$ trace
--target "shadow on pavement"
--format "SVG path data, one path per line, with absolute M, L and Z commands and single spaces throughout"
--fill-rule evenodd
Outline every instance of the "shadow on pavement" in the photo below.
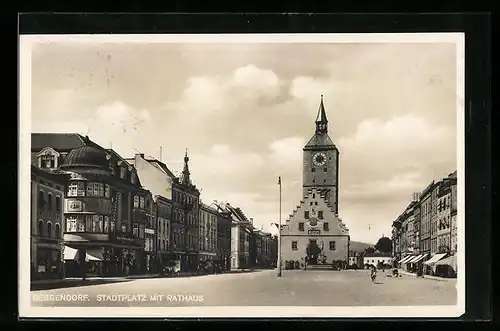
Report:
M 64 281 L 55 283 L 51 283 L 31 284 L 30 291 L 52 290 L 50 289 L 66 288 L 97 285 L 106 284 L 118 283 L 123 282 L 129 282 L 133 280 L 131 279 L 86 279 L 88 280 L 68 281 Z

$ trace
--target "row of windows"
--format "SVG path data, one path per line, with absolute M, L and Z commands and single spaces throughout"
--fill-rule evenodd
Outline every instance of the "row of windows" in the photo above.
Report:
M 45 199 L 45 192 L 40 190 L 38 193 L 38 208 L 42 208 L 46 205 L 48 210 L 53 210 L 54 206 L 56 211 L 61 211 L 62 209 L 62 200 L 60 196 L 56 196 L 55 199 L 55 205 L 54 205 L 53 201 L 54 202 L 52 193 L 48 193 L 47 195 L 47 199 Z
M 189 204 L 193 204 L 194 208 L 196 208 L 198 207 L 197 200 L 196 198 L 186 194 L 185 193 L 174 190 L 173 195 L 173 201 L 175 202 L 185 204 L 183 203 Z
M 334 251 L 336 250 L 336 242 L 334 241 L 329 241 L 329 250 Z M 298 250 L 298 243 L 297 241 L 293 241 L 292 240 L 291 245 L 292 250 Z M 310 243 L 316 243 L 316 241 L 314 240 L 310 240 Z M 320 246 L 321 249 L 323 249 L 323 243 L 321 243 Z
M 101 233 L 116 232 L 116 221 L 110 221 L 109 216 L 99 215 L 74 215 L 66 218 L 66 232 L 92 232 Z
M 329 170 L 326 168 L 327 167 L 323 168 L 323 172 L 325 173 Z M 317 169 L 313 167 L 312 169 L 311 167 L 311 172 L 315 172 L 316 170 Z
M 323 211 L 319 210 L 321 211 L 317 211 L 317 214 L 319 219 L 323 219 L 324 218 Z M 309 219 L 310 217 L 310 212 L 306 210 L 305 212 L 304 210 L 304 217 L 305 219 Z
M 43 220 L 39 220 L 37 228 L 38 232 L 38 236 L 43 237 L 60 239 L 62 236 L 61 228 L 59 223 L 56 223 L 54 228 L 52 222 L 48 221 L 45 228 L 45 224 Z
M 91 197 L 103 197 L 110 198 L 110 186 L 104 183 L 94 182 L 74 181 L 69 183 L 67 197 L 74 197 L 78 196 L 82 197 L 84 196 Z
M 56 156 L 52 154 L 44 154 L 39 157 L 39 167 L 42 168 L 48 169 L 52 169 L 56 168 Z
M 300 231 L 305 231 L 304 224 L 303 222 L 299 222 L 298 225 L 299 232 Z M 323 230 L 325 231 L 329 231 L 329 224 L 330 223 L 326 222 L 324 223 L 323 224 Z
M 451 198 L 448 196 L 444 198 L 439 200 L 438 208 L 438 212 L 444 211 L 445 210 L 451 208 Z
M 158 234 L 161 235 L 166 236 L 168 237 L 170 233 L 170 223 L 166 220 L 160 217 L 158 217 Z
M 150 201 L 148 200 L 146 201 L 145 197 L 143 197 L 135 195 L 133 199 L 133 207 L 136 208 L 149 209 L 150 207 Z

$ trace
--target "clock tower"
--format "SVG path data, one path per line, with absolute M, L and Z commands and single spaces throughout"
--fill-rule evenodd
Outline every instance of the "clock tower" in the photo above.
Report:
M 335 214 L 338 214 L 338 196 L 339 162 L 339 151 L 331 139 L 328 134 L 328 122 L 322 96 L 315 124 L 316 124 L 315 133 L 303 149 L 303 196 L 306 196 L 314 189 L 324 197 Z

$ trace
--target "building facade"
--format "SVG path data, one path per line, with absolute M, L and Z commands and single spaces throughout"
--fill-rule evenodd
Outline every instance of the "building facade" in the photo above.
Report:
M 232 220 L 231 213 L 225 209 L 217 206 L 218 210 L 217 219 L 217 259 L 226 270 L 230 269 L 231 253 L 231 236 Z
M 372 265 L 378 267 L 376 268 L 381 267 L 383 266 L 389 268 L 392 264 L 393 259 L 390 253 L 380 253 L 374 252 L 376 253 L 366 253 L 363 257 L 363 265 L 366 266 Z
M 66 175 L 54 174 L 32 165 L 31 168 L 31 237 L 30 245 L 31 275 L 31 280 L 41 279 L 64 278 L 63 257 L 64 248 L 63 237 L 63 233 L 65 226 L 63 209 L 64 193 L 66 189 L 68 179 Z
M 432 195 L 433 189 L 435 185 L 434 180 L 422 193 L 420 199 L 420 209 L 421 221 L 420 244 L 420 251 L 423 255 L 424 253 L 430 254 L 431 250 L 431 231 L 432 209 L 433 204 L 432 199 Z
M 323 96 L 317 113 L 315 133 L 303 149 L 303 198 L 287 220 L 281 231 L 281 241 L 282 261 L 299 261 L 308 259 L 311 264 L 317 258 L 332 264 L 335 260 L 348 263 L 349 240 L 350 241 L 348 229 L 338 216 L 339 151 L 328 134 L 328 122 L 323 102 Z M 318 246 L 321 252 L 317 257 L 308 256 L 308 247 Z
M 156 262 L 157 262 L 156 266 L 157 270 L 165 266 L 169 261 L 171 230 L 172 205 L 170 200 L 160 195 L 156 195 L 155 198 L 157 230 L 156 241 Z
M 447 183 L 443 183 L 440 191 L 437 197 L 438 202 L 437 213 L 437 227 L 436 231 L 437 243 L 437 253 L 450 252 L 451 248 L 451 188 Z
M 45 168 L 50 167 L 55 172 L 66 174 L 70 176 L 64 199 L 64 217 L 66 225 L 64 231 L 64 250 L 65 270 L 67 276 L 81 275 L 84 271 L 91 275 L 119 275 L 144 272 L 144 257 L 146 218 L 138 216 L 143 213 L 137 213 L 133 205 L 133 196 L 140 195 L 146 197 L 148 193 L 141 186 L 134 168 L 125 162 L 113 152 L 106 150 L 89 139 L 76 134 L 32 134 L 32 162 Z
M 218 214 L 217 210 L 211 207 L 204 204 L 200 204 L 199 213 L 199 248 L 200 260 L 210 260 L 214 261 L 217 260 L 217 224 Z
M 430 235 L 431 247 L 430 251 L 431 255 L 438 253 L 438 234 L 437 236 L 438 230 L 438 201 L 439 201 L 438 197 L 442 189 L 442 181 L 440 181 L 435 183 L 431 195 L 431 209 L 430 222 L 431 226 L 430 231 Z
M 226 204 L 226 209 L 230 212 L 231 220 L 231 248 L 230 269 L 239 269 L 250 268 L 252 264 L 250 258 L 250 235 L 253 229 L 249 221 L 243 213 L 240 208 L 231 206 L 230 204 Z

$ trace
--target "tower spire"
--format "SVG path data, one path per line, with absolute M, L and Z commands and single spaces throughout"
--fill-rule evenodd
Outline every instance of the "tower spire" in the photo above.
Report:
M 321 95 L 321 99 L 316 120 L 316 133 L 325 134 L 328 132 L 328 122 L 326 114 L 325 107 L 324 109 L 323 95 Z
M 183 167 L 181 183 L 184 184 L 189 185 L 191 184 L 189 167 L 188 165 L 189 159 L 188 155 L 187 148 L 186 149 L 184 159 L 184 167 Z

